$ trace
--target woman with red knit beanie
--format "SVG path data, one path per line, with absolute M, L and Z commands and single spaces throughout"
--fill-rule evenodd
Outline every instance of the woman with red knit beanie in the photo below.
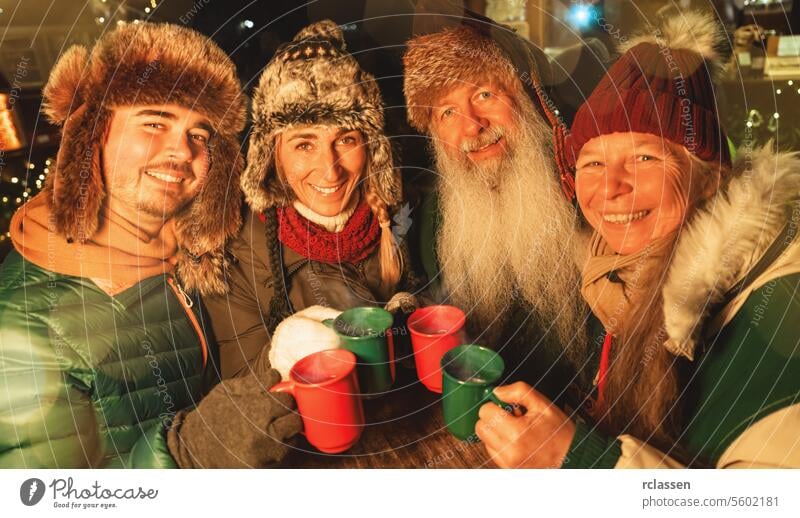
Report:
M 358 306 L 383 306 L 410 311 L 416 303 L 413 296 L 399 290 L 414 284 L 403 259 L 405 253 L 393 236 L 391 214 L 402 200 L 400 172 L 394 166 L 390 144 L 383 132 L 383 106 L 377 83 L 346 50 L 342 30 L 329 19 L 303 28 L 292 41 L 280 47 L 263 71 L 252 98 L 253 125 L 241 187 L 250 210 L 239 236 L 227 246 L 230 294 L 205 298 L 213 333 L 219 345 L 224 379 L 273 366 L 285 376 L 294 361 L 316 349 L 335 347 L 335 335 L 319 321 L 336 316 L 339 311 Z M 279 344 L 281 332 L 273 333 L 279 322 L 296 313 L 305 319 L 301 334 Z
M 569 140 L 576 169 L 576 193 L 582 212 L 594 231 L 583 270 L 582 293 L 603 329 L 595 343 L 595 361 L 587 364 L 597 375 L 582 408 L 566 414 L 527 384 L 519 383 L 496 389 L 499 398 L 524 406 L 528 413 L 514 417 L 492 404 L 482 407 L 476 431 L 497 463 L 502 467 L 639 468 L 714 467 L 800 467 L 800 352 L 797 325 L 800 315 L 800 242 L 796 237 L 800 220 L 800 158 L 795 154 L 742 146 L 733 165 L 717 112 L 712 78 L 722 67 L 726 37 L 712 16 L 686 12 L 662 23 L 651 34 L 629 40 L 619 58 L 576 115 Z

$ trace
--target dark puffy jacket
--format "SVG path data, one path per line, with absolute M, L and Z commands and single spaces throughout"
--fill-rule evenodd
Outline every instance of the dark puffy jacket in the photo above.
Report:
M 270 367 L 268 357 L 272 332 L 280 321 L 293 313 L 314 305 L 320 305 L 343 310 L 357 306 L 383 305 L 390 294 L 381 294 L 379 254 L 378 248 L 358 264 L 341 263 L 331 264 L 308 260 L 277 241 L 277 228 L 275 211 L 271 209 L 266 217 L 248 212 L 241 232 L 226 246 L 229 262 L 226 274 L 231 290 L 227 295 L 202 297 L 219 351 L 222 379 L 245 375 L 253 370 L 264 371 Z M 422 281 L 407 267 L 396 291 L 415 290 Z M 284 275 L 279 275 L 282 267 Z
M 112 298 L 89 279 L 58 274 L 36 266 L 13 250 L 0 269 L 0 467 L 43 468 L 114 467 L 174 467 L 163 433 L 165 423 L 176 411 L 194 405 L 203 395 L 209 355 L 189 301 L 171 275 L 149 277 Z

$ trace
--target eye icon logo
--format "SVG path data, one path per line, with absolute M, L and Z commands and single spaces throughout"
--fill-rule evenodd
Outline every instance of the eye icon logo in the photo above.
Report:
M 23 482 L 20 488 L 20 498 L 23 504 L 27 506 L 33 506 L 39 503 L 44 495 L 45 491 L 45 486 L 42 480 L 34 477 Z

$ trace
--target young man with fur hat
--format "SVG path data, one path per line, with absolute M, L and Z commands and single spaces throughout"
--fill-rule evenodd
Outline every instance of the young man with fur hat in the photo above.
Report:
M 280 440 L 300 429 L 299 418 L 291 412 L 292 398 L 263 394 L 280 376 L 270 370 L 214 389 L 200 402 L 215 378 L 216 353 L 200 325 L 200 311 L 186 291 L 206 294 L 225 292 L 221 249 L 240 226 L 238 179 L 243 163 L 238 150 L 246 109 L 234 65 L 218 47 L 203 36 L 182 26 L 147 24 L 126 25 L 102 36 L 91 50 L 76 45 L 63 53 L 44 88 L 45 113 L 62 128 L 62 142 L 47 187 L 17 212 L 10 223 L 14 249 L 4 262 L 0 276 L 0 466 L 38 468 L 170 466 L 263 466 L 282 456 L 286 448 Z
M 540 69 L 548 65 L 530 44 L 501 27 L 473 23 L 410 39 L 404 58 L 404 85 L 409 123 L 420 132 L 429 136 L 438 180 L 435 194 L 421 211 L 428 214 L 421 230 L 422 256 L 429 278 L 443 280 L 443 299 L 466 310 L 476 340 L 498 349 L 511 363 L 510 374 L 521 377 L 518 364 L 526 359 L 533 369 L 528 375 L 555 398 L 568 385 L 573 373 L 563 354 L 581 359 L 585 310 L 579 299 L 579 270 L 575 255 L 580 243 L 577 212 L 569 200 L 573 195 L 573 178 L 559 152 L 566 131 L 540 80 Z
M 375 79 L 346 51 L 342 30 L 333 22 L 325 19 L 301 30 L 292 41 L 281 47 L 265 68 L 253 96 L 253 129 L 241 186 L 250 209 L 240 234 L 228 244 L 230 293 L 204 298 L 222 355 L 223 376 L 238 376 L 270 365 L 286 375 L 296 359 L 339 342 L 334 332 L 319 322 L 351 307 L 387 304 L 387 309 L 413 310 L 414 296 L 396 291 L 415 283 L 392 233 L 390 213 L 402 200 L 400 171 L 393 164 L 391 145 L 383 132 L 383 102 Z
M 727 36 L 712 15 L 686 12 L 662 21 L 646 35 L 629 39 L 624 52 L 576 115 L 568 143 L 577 168 L 577 197 L 584 215 L 595 231 L 583 271 L 582 294 L 606 331 L 588 368 L 598 376 L 582 420 L 565 414 L 533 388 L 521 382 L 495 389 L 498 398 L 527 407 L 527 415 L 511 416 L 494 405 L 483 405 L 476 431 L 497 464 L 503 467 L 648 468 L 713 467 L 719 468 L 800 467 L 800 354 L 796 324 L 800 316 L 800 239 L 800 159 L 796 153 L 775 153 L 770 145 L 756 151 L 746 142 L 733 165 L 718 115 L 712 79 L 725 63 Z

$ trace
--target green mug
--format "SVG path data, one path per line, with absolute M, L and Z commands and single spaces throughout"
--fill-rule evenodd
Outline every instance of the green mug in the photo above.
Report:
M 441 367 L 443 379 L 442 405 L 444 421 L 449 432 L 460 440 L 473 440 L 480 407 L 487 402 L 491 401 L 512 413 L 513 406 L 502 401 L 494 395 L 493 390 L 501 379 L 504 369 L 504 362 L 498 354 L 490 349 L 476 344 L 465 344 L 454 348 L 445 353 L 441 360 Z
M 354 353 L 357 358 L 357 373 L 362 395 L 369 397 L 375 397 L 387 392 L 391 387 L 395 379 L 394 346 L 391 330 L 394 320 L 392 314 L 383 309 L 375 307 L 358 307 L 344 311 L 335 319 L 328 319 L 322 322 L 334 330 L 339 337 L 342 347 Z

